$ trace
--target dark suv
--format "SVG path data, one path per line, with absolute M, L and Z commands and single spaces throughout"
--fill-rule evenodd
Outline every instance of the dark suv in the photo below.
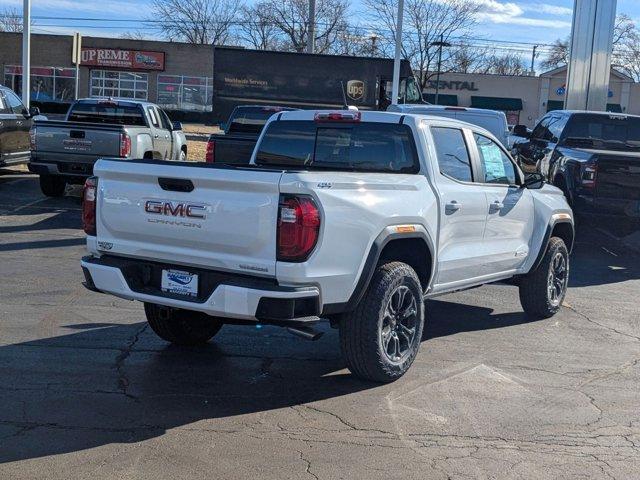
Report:
M 28 111 L 25 107 L 20 99 L 11 89 L 0 86 L 0 167 L 16 164 L 29 162 L 30 154 L 30 129 L 32 125 L 34 116 L 39 115 L 39 110 L 35 107 Z
M 525 171 L 542 173 L 550 183 L 562 189 L 569 203 L 577 213 L 598 214 L 640 219 L 640 117 L 622 114 L 582 111 L 552 111 L 543 117 L 529 135 L 522 126 L 516 126 L 514 134 L 526 137 L 527 141 L 513 145 L 513 154 Z

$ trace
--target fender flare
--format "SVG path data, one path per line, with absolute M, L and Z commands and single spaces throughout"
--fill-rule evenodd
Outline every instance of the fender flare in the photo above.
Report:
M 538 268 L 538 267 L 542 261 L 547 249 L 547 246 L 551 237 L 552 232 L 556 225 L 564 223 L 571 225 L 573 232 L 572 238 L 573 240 L 571 245 L 567 245 L 567 248 L 570 254 L 573 248 L 573 244 L 575 240 L 575 227 L 571 219 L 562 217 L 558 219 L 558 214 L 554 214 L 546 229 L 545 234 L 541 243 L 536 259 L 528 272 L 531 272 Z
M 356 283 L 356 285 L 348 300 L 341 303 L 327 304 L 323 306 L 322 314 L 328 315 L 353 311 L 365 294 L 376 270 L 376 266 L 385 247 L 389 242 L 399 239 L 412 239 L 416 238 L 421 239 L 425 242 L 431 255 L 432 261 L 429 285 L 426 286 L 425 291 L 429 289 L 432 282 L 435 276 L 437 261 L 435 253 L 435 245 L 426 229 L 421 225 L 412 225 L 416 230 L 409 232 L 397 232 L 398 225 L 388 226 L 379 234 L 373 242 L 368 252 L 364 265 Z

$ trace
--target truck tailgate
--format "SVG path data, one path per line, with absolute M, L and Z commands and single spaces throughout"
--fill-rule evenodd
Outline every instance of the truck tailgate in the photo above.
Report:
M 244 137 L 229 135 L 220 135 L 215 138 L 214 149 L 214 153 L 215 163 L 230 164 L 249 164 L 254 148 L 257 142 L 257 137 Z
M 120 150 L 120 133 L 124 131 L 124 127 L 117 125 L 98 125 L 87 123 L 66 122 L 58 121 L 38 121 L 36 125 L 36 155 L 45 154 L 58 154 L 90 157 L 94 160 L 99 157 L 118 157 Z
M 182 164 L 170 162 L 99 160 L 93 170 L 98 177 L 97 234 L 98 249 L 105 253 L 136 257 L 163 262 L 197 266 L 255 275 L 275 276 L 276 232 L 279 198 L 279 183 L 282 172 L 276 171 Z

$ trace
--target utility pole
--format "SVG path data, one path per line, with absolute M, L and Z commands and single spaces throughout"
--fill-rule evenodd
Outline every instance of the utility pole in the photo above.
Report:
M 30 0 L 24 0 L 23 7 L 23 29 L 22 36 L 23 34 L 22 51 L 22 97 L 23 103 L 28 110 L 30 106 L 30 29 L 30 19 L 31 9 Z
M 315 20 L 316 0 L 309 0 L 309 19 L 308 30 L 307 49 L 307 53 L 314 53 L 315 49 Z
M 440 36 L 440 40 L 431 44 L 439 47 L 436 77 L 436 85 L 435 100 L 435 104 L 438 105 L 439 103 L 439 93 L 440 77 L 441 69 L 442 51 L 443 47 L 448 47 L 452 44 L 444 41 L 444 37 L 442 33 Z
M 535 75 L 535 60 L 537 56 L 536 52 L 538 47 L 538 45 L 534 45 L 533 48 L 531 62 L 530 75 L 533 76 Z
M 402 28 L 404 8 L 404 0 L 398 0 L 398 15 L 396 31 L 395 46 L 395 52 L 393 73 L 392 86 L 392 104 L 397 106 L 398 98 L 400 75 L 401 54 L 402 42 Z

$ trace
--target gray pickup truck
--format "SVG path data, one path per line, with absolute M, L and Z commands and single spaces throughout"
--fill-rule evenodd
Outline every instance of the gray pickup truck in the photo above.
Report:
M 296 109 L 279 106 L 268 106 L 246 105 L 236 107 L 231 114 L 227 122 L 221 125 L 222 132 L 211 134 L 208 140 L 205 160 L 208 163 L 248 165 L 255 146 L 264 126 L 272 115 L 276 113 Z
M 63 195 L 67 184 L 82 184 L 93 172 L 93 166 L 97 159 L 104 157 L 129 159 L 187 160 L 187 143 L 180 122 L 172 123 L 166 113 L 155 104 L 137 101 L 115 99 L 81 99 L 72 104 L 64 121 L 36 121 L 31 133 L 31 156 L 29 167 L 30 172 L 39 174 L 41 191 L 46 195 L 54 197 Z

